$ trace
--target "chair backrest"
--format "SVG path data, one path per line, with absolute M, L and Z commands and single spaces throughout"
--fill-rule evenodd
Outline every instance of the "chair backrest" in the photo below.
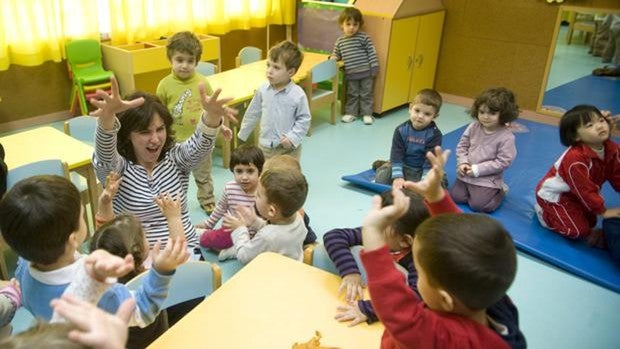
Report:
M 102 55 L 99 41 L 92 39 L 82 39 L 78 40 L 72 40 L 66 44 L 66 53 L 67 59 L 72 71 L 75 71 L 88 66 L 96 65 L 101 66 L 102 64 Z
M 238 54 L 237 59 L 236 65 L 238 66 L 258 61 L 262 59 L 262 50 L 256 47 L 246 46 L 241 49 Z
M 209 62 L 205 62 L 201 61 L 202 62 L 199 62 L 196 68 L 197 71 L 204 76 L 209 76 L 215 74 L 217 71 L 217 65 L 214 64 Z
M 64 132 L 72 137 L 88 144 L 93 145 L 97 123 L 98 118 L 91 116 L 77 116 L 65 121 L 64 126 Z
M 51 159 L 49 160 L 44 160 L 35 162 L 11 169 L 9 169 L 7 179 L 7 190 L 9 190 L 19 181 L 26 178 L 37 175 L 55 175 L 62 176 L 69 179 L 69 173 L 67 164 L 59 159 Z
M 316 83 L 332 79 L 338 74 L 338 70 L 337 66 L 336 61 L 332 59 L 329 59 L 319 63 L 312 67 L 311 72 L 312 79 L 312 83 Z
M 189 261 L 177 267 L 175 274 L 172 278 L 168 295 L 162 306 L 162 309 L 193 299 L 209 295 L 217 289 L 221 284 L 221 272 L 219 268 L 216 264 L 202 261 Z M 149 271 L 145 271 L 131 280 L 127 282 L 126 286 L 133 291 L 137 290 L 142 283 L 145 276 Z

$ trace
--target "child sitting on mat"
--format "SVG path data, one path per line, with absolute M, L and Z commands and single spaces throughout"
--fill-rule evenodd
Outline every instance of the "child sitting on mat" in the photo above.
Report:
M 488 89 L 478 96 L 469 112 L 472 118 L 476 120 L 466 128 L 456 148 L 457 164 L 457 177 L 450 193 L 455 202 L 468 204 L 473 211 L 492 212 L 498 208 L 509 189 L 503 179 L 503 172 L 510 166 L 516 155 L 515 138 L 511 130 L 506 125 L 518 118 L 519 110 L 514 94 L 508 89 L 499 87 Z
M 536 189 L 536 213 L 542 225 L 570 239 L 586 238 L 591 245 L 605 247 L 606 238 L 615 260 L 620 262 L 620 239 L 617 221 L 620 217 L 620 207 L 611 208 L 606 206 L 600 190 L 605 181 L 609 181 L 617 193 L 620 189 L 620 146 L 610 139 L 611 129 L 611 119 L 604 116 L 600 110 L 590 105 L 578 105 L 566 112 L 560 120 L 559 130 L 561 143 L 568 148 L 555 163 L 539 183 Z M 604 219 L 604 231 L 594 228 L 598 215 Z

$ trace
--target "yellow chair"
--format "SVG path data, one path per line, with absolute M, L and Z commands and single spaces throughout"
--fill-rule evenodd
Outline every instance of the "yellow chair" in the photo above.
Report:
M 236 58 L 236 67 L 246 64 L 258 61 L 262 59 L 262 50 L 258 48 L 250 46 L 246 46 L 241 49 L 238 54 Z
M 329 104 L 331 105 L 331 118 L 330 122 L 335 125 L 336 119 L 338 95 L 338 69 L 336 61 L 331 59 L 328 59 L 312 67 L 307 77 L 304 81 L 304 87 L 308 100 L 311 113 L 312 115 L 314 109 Z M 331 81 L 331 89 L 327 90 L 319 88 L 317 84 L 324 81 Z M 312 126 L 308 131 L 308 135 L 311 135 Z
M 102 55 L 99 41 L 91 39 L 84 39 L 71 41 L 66 44 L 66 56 L 73 82 L 70 97 L 70 108 L 73 114 L 76 101 L 79 106 L 81 115 L 88 115 L 88 98 L 92 97 L 97 89 L 105 90 L 111 88 L 110 79 L 113 75 L 113 72 L 104 70 L 102 63 Z

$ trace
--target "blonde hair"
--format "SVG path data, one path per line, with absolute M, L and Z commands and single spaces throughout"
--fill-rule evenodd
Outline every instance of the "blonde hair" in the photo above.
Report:
M 272 157 L 266 160 L 263 166 L 264 171 L 271 169 L 278 168 L 288 169 L 301 171 L 301 167 L 299 161 L 294 157 L 290 155 L 286 154 L 280 154 Z
M 14 336 L 8 337 L 0 341 L 0 349 L 34 349 L 38 348 L 55 349 L 88 349 L 89 347 L 73 341 L 68 338 L 68 333 L 77 327 L 67 323 L 46 323 L 39 320 L 29 329 Z

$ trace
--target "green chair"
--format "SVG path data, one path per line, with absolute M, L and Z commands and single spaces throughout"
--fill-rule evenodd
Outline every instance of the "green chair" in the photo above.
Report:
M 66 44 L 66 52 L 67 60 L 73 79 L 71 94 L 70 107 L 72 113 L 74 113 L 74 106 L 77 99 L 81 115 L 88 115 L 88 108 L 87 99 L 98 89 L 109 89 L 111 85 L 110 80 L 114 72 L 104 70 L 102 63 L 102 55 L 99 41 L 92 39 L 81 39 L 71 41 Z

